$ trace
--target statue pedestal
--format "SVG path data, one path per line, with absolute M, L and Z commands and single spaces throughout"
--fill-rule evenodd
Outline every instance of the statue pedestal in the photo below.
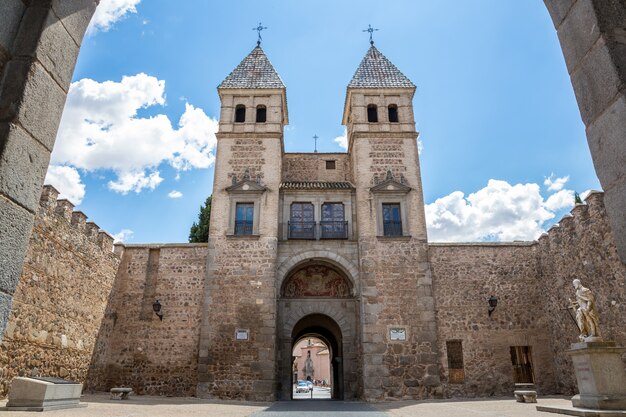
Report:
M 621 359 L 622 354 L 626 352 L 626 348 L 615 347 L 615 342 L 609 341 L 589 341 L 572 344 L 571 349 L 567 353 L 571 355 L 578 385 L 579 393 L 572 398 L 572 407 L 536 406 L 537 410 L 554 413 L 578 416 L 597 417 L 611 417 L 626 416 L 626 365 Z
M 609 341 L 593 341 L 571 344 L 571 350 L 567 352 L 572 358 L 579 390 L 579 394 L 572 397 L 572 403 L 574 407 L 601 410 L 626 410 L 626 376 L 625 365 L 621 358 L 622 354 L 626 352 L 626 348 L 615 347 L 615 342 Z

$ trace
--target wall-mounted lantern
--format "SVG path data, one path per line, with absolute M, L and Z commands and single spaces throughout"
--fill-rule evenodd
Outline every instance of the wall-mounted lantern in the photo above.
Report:
M 161 321 L 163 320 L 163 314 L 159 311 L 161 311 L 161 304 L 158 299 L 152 304 L 152 306 L 154 311 Z
M 488 303 L 488 315 L 491 316 L 497 305 L 498 299 L 494 296 L 492 295 L 487 299 Z

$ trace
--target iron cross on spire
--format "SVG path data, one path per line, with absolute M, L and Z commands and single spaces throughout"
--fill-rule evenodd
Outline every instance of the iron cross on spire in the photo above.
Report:
M 366 32 L 370 33 L 369 34 L 369 38 L 371 46 L 372 45 L 374 45 L 373 37 L 373 33 L 374 31 L 378 31 L 380 29 L 374 28 L 372 28 L 371 24 L 368 24 L 368 28 L 364 30 L 361 31 Z
M 317 140 L 319 137 L 315 134 L 313 137 L 315 141 L 315 145 L 314 152 L 317 153 Z
M 267 29 L 267 27 L 264 27 L 260 21 L 259 24 L 257 27 L 251 29 L 258 32 L 258 35 L 257 46 L 260 46 L 262 39 L 261 35 L 261 31 Z

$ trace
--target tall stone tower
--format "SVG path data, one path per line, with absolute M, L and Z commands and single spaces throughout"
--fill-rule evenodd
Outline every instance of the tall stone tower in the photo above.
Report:
M 198 395 L 202 397 L 236 398 L 250 400 L 272 400 L 275 392 L 275 329 L 276 309 L 274 284 L 277 252 L 279 187 L 281 179 L 283 144 L 283 128 L 288 122 L 285 86 L 260 46 L 256 46 L 218 87 L 221 104 L 210 227 L 208 259 L 199 354 Z
M 372 43 L 347 88 L 343 120 L 348 132 L 348 150 L 351 160 L 356 191 L 361 301 L 362 362 L 363 370 L 363 396 L 368 399 L 399 398 L 422 398 L 430 396 L 440 384 L 437 353 L 437 334 L 431 272 L 429 263 L 425 216 L 412 99 L 416 86 L 390 62 Z

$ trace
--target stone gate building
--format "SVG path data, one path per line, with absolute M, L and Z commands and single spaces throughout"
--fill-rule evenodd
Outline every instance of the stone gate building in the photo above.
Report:
M 290 399 L 292 390 L 292 348 L 306 337 L 320 338 L 329 348 L 334 398 L 371 400 L 511 394 L 514 382 L 534 381 L 542 394 L 569 393 L 576 389 L 570 362 L 564 352 L 577 334 L 565 309 L 572 279 L 578 277 L 597 293 L 605 336 L 626 344 L 626 266 L 620 261 L 605 213 L 602 193 L 594 192 L 538 241 L 507 243 L 428 244 L 413 107 L 414 85 L 372 44 L 347 87 L 343 123 L 347 127 L 348 153 L 286 153 L 282 136 L 288 121 L 286 87 L 259 45 L 217 87 L 221 102 L 209 244 L 116 245 L 115 255 L 110 254 L 111 239 L 66 201 L 56 199 L 56 189 L 45 187 L 7 331 L 0 352 L 4 389 L 12 376 L 35 373 L 81 379 L 91 391 L 127 384 L 139 393 L 258 400 Z M 489 314 L 487 298 L 497 296 L 499 305 Z M 162 321 L 153 313 L 154 300 L 160 300 Z M 69 261 L 77 267 L 62 269 Z

